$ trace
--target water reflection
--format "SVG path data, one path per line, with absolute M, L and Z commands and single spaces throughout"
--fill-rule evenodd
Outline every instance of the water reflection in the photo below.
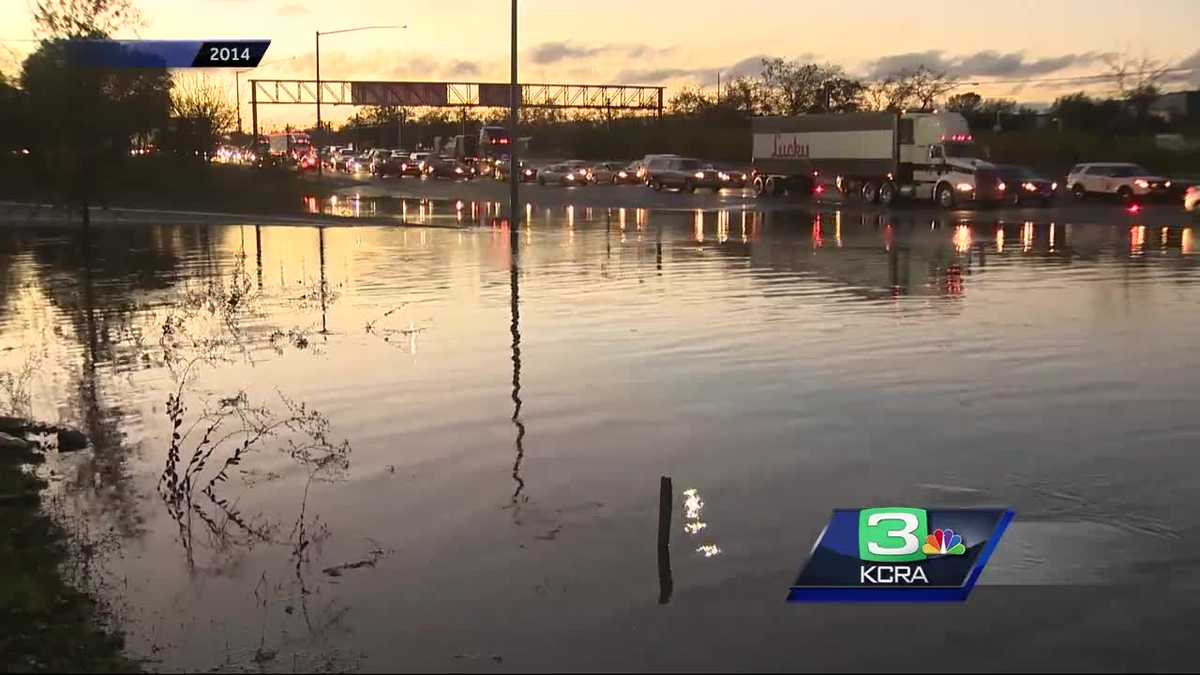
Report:
M 165 642 L 164 664 L 194 670 L 212 667 L 227 638 L 236 650 L 295 649 L 328 626 L 374 670 L 398 663 L 444 666 L 446 644 L 511 644 L 532 655 L 528 634 L 570 642 L 572 633 L 633 639 L 599 618 L 590 624 L 556 605 L 597 607 L 597 617 L 636 615 L 655 603 L 645 553 L 652 500 L 643 477 L 687 471 L 680 526 L 667 505 L 667 532 L 688 545 L 674 572 L 709 589 L 739 580 L 722 568 L 736 560 L 763 570 L 786 558 L 780 532 L 820 531 L 815 517 L 840 499 L 898 499 L 915 484 L 936 481 L 1045 517 L 1109 515 L 1149 534 L 1178 531 L 1193 471 L 1180 447 L 1200 431 L 1184 411 L 1194 408 L 1191 287 L 1200 281 L 1192 227 L 1111 227 L 852 214 L 555 209 L 517 232 L 491 203 L 396 202 L 401 218 L 463 225 L 456 229 L 221 227 L 93 228 L 90 238 L 63 228 L 13 226 L 0 235 L 0 373 L 33 372 L 28 403 L 36 416 L 80 424 L 97 442 L 97 451 L 78 456 L 62 485 L 65 505 L 116 531 L 130 556 L 112 563 L 130 603 L 148 608 L 144 626 L 130 626 L 135 651 Z M 323 412 L 330 444 L 353 440 L 354 465 L 331 464 L 331 482 L 291 455 L 305 437 L 276 435 L 232 465 L 246 432 L 294 415 L 280 396 Z M 669 557 L 660 554 L 659 599 L 694 603 L 697 593 L 674 596 Z M 181 392 L 178 376 L 203 346 L 222 346 Z M 156 497 L 154 487 L 172 455 L 179 501 Z M 520 519 L 554 534 L 540 539 L 512 525 L 501 504 L 523 509 Z M 802 484 L 801 507 L 781 515 L 776 498 Z M 888 438 L 886 482 L 860 470 L 883 460 L 878 438 Z M 163 357 L 164 322 L 187 310 L 196 323 L 170 319 L 172 362 Z M 419 632 L 377 619 L 400 614 L 421 617 Z M 476 578 L 505 578 L 481 596 Z M 702 496 L 722 495 L 718 520 Z M 182 533 L 170 509 L 195 519 Z M 187 613 L 179 628 L 154 619 Z M 527 456 L 528 430 L 536 430 L 537 453 Z M 603 589 L 567 580 L 604 577 Z M 752 628 L 733 627 L 739 638 L 755 644 Z M 194 566 L 181 553 L 179 540 L 190 541 Z M 500 611 L 509 622 L 478 621 Z
M 512 477 L 516 486 L 511 498 L 512 505 L 517 506 L 528 500 L 528 496 L 522 494 L 525 488 L 525 482 L 521 474 L 522 463 L 525 455 L 524 440 L 526 429 L 521 417 L 522 400 L 520 396 L 521 389 L 520 304 L 520 240 L 518 231 L 505 223 L 510 229 L 509 245 L 510 259 L 509 267 L 511 355 L 512 369 L 512 394 L 513 409 L 511 420 L 516 430 L 515 443 L 515 455 L 512 471 Z M 519 511 L 514 510 L 514 518 L 518 517 Z
M 708 525 L 702 518 L 702 514 L 705 504 L 701 497 L 698 489 L 690 488 L 683 491 L 684 505 L 684 532 L 690 536 L 697 537 L 707 529 Z M 719 546 L 709 541 L 702 540 L 694 550 L 706 558 L 716 557 L 723 552 Z
M 1146 228 L 1144 226 L 1136 225 L 1130 228 L 1129 233 L 1129 248 L 1131 256 L 1140 256 L 1144 253 L 1145 245 Z

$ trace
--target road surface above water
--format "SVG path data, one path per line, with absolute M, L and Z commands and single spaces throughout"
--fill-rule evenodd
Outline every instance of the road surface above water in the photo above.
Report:
M 536 208 L 620 208 L 683 211 L 723 209 L 773 211 L 842 209 L 846 211 L 900 217 L 929 217 L 952 221 L 971 219 L 1012 222 L 1064 222 L 1098 224 L 1155 224 L 1178 225 L 1189 220 L 1180 200 L 1140 202 L 1135 213 L 1115 200 L 1099 198 L 1079 202 L 1068 195 L 1060 195 L 1051 207 L 1024 206 L 1020 207 L 966 204 L 948 211 L 924 202 L 901 202 L 890 208 L 865 205 L 855 200 L 847 202 L 834 197 L 824 197 L 815 201 L 791 197 L 756 198 L 749 189 L 699 190 L 693 193 L 665 190 L 659 193 L 639 185 L 592 185 L 580 187 L 541 186 L 536 184 L 521 184 L 520 201 Z M 489 179 L 468 181 L 424 180 L 409 178 L 374 178 L 358 175 L 359 183 L 339 189 L 342 202 L 336 205 L 311 203 L 306 205 L 309 210 L 327 213 L 335 211 L 346 216 L 353 199 L 383 201 L 422 199 L 448 203 L 489 203 L 506 210 L 509 196 L 509 185 Z

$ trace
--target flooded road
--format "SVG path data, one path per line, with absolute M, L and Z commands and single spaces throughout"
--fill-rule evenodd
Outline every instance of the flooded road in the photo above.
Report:
M 1200 497 L 1197 228 L 975 221 L 901 216 L 581 208 L 537 209 L 515 233 L 485 204 L 418 204 L 403 204 L 439 225 L 466 209 L 463 229 L 186 226 L 65 227 L 0 224 L 0 372 L 10 373 L 0 403 L 85 429 L 97 447 L 52 461 L 56 511 L 99 550 L 95 583 L 127 631 L 130 652 L 153 669 L 209 670 L 891 669 L 1180 668 L 1200 655 L 1190 625 L 1200 614 L 1200 535 L 1190 506 Z M 808 606 L 784 604 L 787 591 L 833 507 L 1009 505 L 1018 516 L 966 606 Z M 674 479 L 670 590 L 661 588 L 656 550 L 660 475 Z

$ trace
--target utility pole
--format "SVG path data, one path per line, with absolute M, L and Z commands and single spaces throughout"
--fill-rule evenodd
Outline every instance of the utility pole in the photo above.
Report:
M 253 137 L 251 145 L 257 153 L 257 147 L 259 135 L 257 108 L 256 80 L 250 80 L 251 88 L 252 121 Z
M 510 244 L 515 247 L 519 242 L 517 231 L 521 213 L 519 202 L 518 145 L 519 145 L 518 130 L 520 95 L 520 87 L 518 80 L 518 0 L 511 0 L 511 74 L 509 124 L 510 149 L 509 168 L 510 196 Z
M 316 135 L 319 136 L 321 132 L 321 99 L 320 54 L 319 49 L 321 32 L 316 30 L 315 35 L 315 42 L 316 90 L 316 120 L 317 124 Z M 320 149 L 318 145 L 317 150 L 317 156 L 318 176 L 323 176 L 323 162 L 320 155 Z
M 237 127 L 239 138 L 243 132 L 240 102 L 240 88 L 239 79 L 242 71 L 235 71 L 235 97 L 237 113 Z

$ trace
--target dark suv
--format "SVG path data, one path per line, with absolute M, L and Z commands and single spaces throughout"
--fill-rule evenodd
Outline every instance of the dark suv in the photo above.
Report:
M 696 159 L 672 157 L 651 158 L 646 165 L 646 185 L 659 192 L 664 188 L 673 188 L 692 193 L 699 188 L 707 188 L 716 192 L 725 187 L 718 171 Z

